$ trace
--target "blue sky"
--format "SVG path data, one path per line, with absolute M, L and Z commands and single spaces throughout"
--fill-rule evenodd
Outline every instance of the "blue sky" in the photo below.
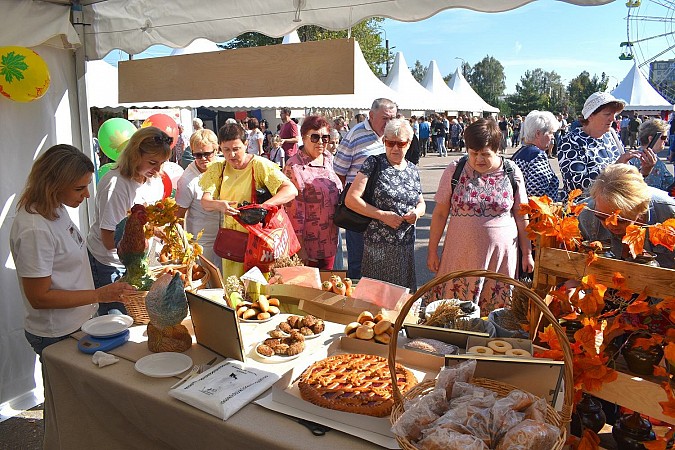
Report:
M 447 10 L 423 21 L 407 23 L 387 19 L 383 27 L 393 53 L 400 50 L 411 68 L 417 59 L 425 66 L 435 59 L 443 76 L 453 72 L 461 63 L 460 57 L 473 66 L 489 54 L 499 60 L 505 68 L 507 93 L 515 93 L 515 87 L 526 70 L 541 68 L 547 71 L 555 70 L 566 84 L 584 70 L 599 76 L 603 71 L 609 76 L 611 87 L 621 81 L 632 67 L 632 61 L 619 61 L 620 43 L 627 40 L 626 19 L 628 11 L 624 1 L 620 0 L 601 6 L 584 7 L 553 0 L 538 0 L 511 11 L 496 13 L 483 13 L 462 9 Z M 643 0 L 640 10 L 633 11 L 657 16 L 672 15 L 672 11 L 650 0 Z M 640 25 L 640 37 L 663 33 L 663 24 L 645 24 Z M 651 43 L 651 49 L 644 43 L 641 48 L 643 53 L 650 56 L 666 48 L 667 42 L 661 39 Z M 166 56 L 172 49 L 156 45 L 137 57 Z M 120 56 L 116 50 L 104 59 L 112 64 Z M 673 50 L 663 56 L 674 58 Z
M 566 83 L 584 70 L 599 76 L 603 71 L 610 77 L 610 84 L 615 84 L 625 76 L 632 66 L 632 61 L 619 61 L 620 43 L 626 40 L 626 24 L 627 8 L 624 1 L 616 1 L 604 6 L 583 7 L 552 0 L 539 0 L 511 11 L 500 13 L 483 13 L 460 9 L 447 10 L 421 22 L 406 23 L 386 20 L 384 26 L 390 47 L 395 46 L 394 52 L 401 51 L 411 68 L 417 59 L 425 66 L 434 58 L 438 64 L 441 72 L 444 76 L 455 71 L 462 63 L 454 57 L 461 57 L 473 66 L 488 54 L 500 61 L 505 69 L 507 93 L 512 93 L 524 72 L 538 67 L 548 71 L 555 70 Z

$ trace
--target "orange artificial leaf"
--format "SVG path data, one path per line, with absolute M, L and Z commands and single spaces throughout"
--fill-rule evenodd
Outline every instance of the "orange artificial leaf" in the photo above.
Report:
M 657 440 L 641 442 L 643 446 L 644 446 L 646 450 L 666 450 L 668 442 L 665 439 L 657 438 Z
M 586 266 L 590 266 L 593 263 L 598 260 L 598 256 L 595 252 L 591 251 L 590 250 L 587 254 L 586 261 Z
M 666 379 L 669 375 L 665 368 L 660 366 L 654 366 L 653 373 L 654 376 L 659 377 L 666 377 Z
M 659 402 L 660 406 L 661 404 L 663 414 L 671 417 L 675 417 L 675 398 L 669 383 L 665 381 L 662 386 L 669 400 L 663 402 Z
M 672 363 L 670 364 L 675 364 L 675 343 L 671 342 L 664 348 L 664 355 L 668 362 Z
M 575 249 L 577 246 L 576 242 L 580 242 L 582 238 L 579 228 L 579 223 L 577 217 L 564 217 L 556 227 L 556 238 L 565 244 L 568 248 Z
M 590 354 L 594 355 L 598 353 L 598 349 L 596 347 L 596 330 L 592 326 L 588 325 L 583 328 L 575 332 L 574 336 L 575 342 L 580 342 L 584 349 Z
M 580 315 L 575 312 L 572 312 L 562 317 L 562 319 L 567 320 L 573 321 L 578 319 L 579 316 Z
M 626 228 L 626 232 L 623 238 L 622 237 L 622 242 L 628 245 L 630 252 L 634 259 L 638 255 L 642 255 L 644 250 L 644 245 L 646 230 L 646 228 L 631 224 Z
M 611 214 L 604 220 L 604 224 L 609 227 L 610 226 L 617 226 L 618 224 L 619 215 L 621 211 L 620 210 L 616 210 Z
M 547 343 L 550 348 L 555 350 L 559 350 L 561 348 L 559 343 L 557 334 L 551 325 L 545 327 L 543 332 L 538 333 L 539 338 L 543 343 Z
M 662 223 L 650 226 L 650 241 L 655 245 L 662 245 L 671 251 L 675 250 L 675 218 L 670 218 Z
M 645 313 L 650 311 L 650 307 L 648 303 L 645 301 L 635 301 L 626 308 L 627 313 L 636 314 Z
M 612 279 L 613 287 L 617 289 L 621 289 L 625 283 L 625 277 L 619 272 L 614 272 Z
M 634 349 L 635 347 L 647 350 L 655 346 L 659 346 L 661 343 L 661 338 L 655 336 L 648 338 L 636 338 L 633 345 Z
M 596 433 L 591 430 L 585 429 L 577 447 L 576 446 L 576 450 L 596 450 L 600 448 L 600 438 Z
M 675 311 L 675 297 L 666 297 L 660 302 L 656 305 L 656 309 L 663 312 L 671 311 Z
M 583 277 L 581 285 L 574 293 L 571 299 L 572 304 L 577 307 L 581 308 L 582 312 L 589 316 L 596 316 L 601 313 L 605 306 L 604 299 L 604 295 L 607 287 L 597 282 L 595 276 L 591 274 Z

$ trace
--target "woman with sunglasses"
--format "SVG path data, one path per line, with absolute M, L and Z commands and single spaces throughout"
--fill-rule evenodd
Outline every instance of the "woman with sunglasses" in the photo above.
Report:
M 666 192 L 647 185 L 643 176 L 636 167 L 625 164 L 615 164 L 607 167 L 596 179 L 591 188 L 587 207 L 579 216 L 579 227 L 585 240 L 610 240 L 612 253 L 619 259 L 626 259 L 628 255 L 627 245 L 622 243 L 627 227 L 634 223 L 653 225 L 675 217 L 675 198 L 669 197 Z M 644 250 L 656 253 L 660 267 L 675 268 L 675 252 L 661 245 L 653 245 L 648 238 L 644 240 Z M 606 221 L 615 211 L 620 211 L 616 223 Z
M 480 118 L 465 129 L 464 137 L 468 151 L 468 157 L 458 178 L 454 177 L 458 162 L 451 162 L 442 175 L 435 198 L 436 204 L 431 221 L 427 265 L 430 270 L 441 275 L 455 271 L 479 269 L 490 270 L 515 278 L 519 268 L 526 273 L 532 272 L 534 264 L 530 240 L 526 232 L 527 221 L 519 212 L 520 204 L 527 203 L 526 188 L 522 173 L 516 165 L 498 155 L 502 143 L 503 135 L 496 121 Z M 510 302 L 511 293 L 509 287 L 503 283 L 481 278 L 462 278 L 441 287 L 433 294 L 437 298 L 456 298 L 477 303 L 484 317 L 494 309 L 503 307 Z M 438 247 L 447 225 L 441 259 L 438 254 Z
M 385 154 L 369 156 L 364 162 L 346 196 L 345 203 L 352 210 L 373 219 L 364 233 L 364 250 L 362 264 L 362 275 L 406 287 L 413 291 L 417 290 L 414 250 L 416 234 L 415 224 L 425 213 L 426 207 L 422 194 L 420 178 L 417 167 L 404 158 L 414 136 L 412 128 L 406 118 L 396 118 L 386 124 L 383 137 L 385 146 Z M 376 182 L 371 205 L 361 199 L 370 176 L 376 176 Z
M 249 232 L 232 217 L 239 214 L 238 205 L 244 202 L 252 203 L 252 181 L 257 189 L 265 187 L 273 196 L 262 204 L 273 206 L 282 206 L 297 196 L 297 190 L 282 172 L 278 165 L 260 156 L 247 153 L 248 136 L 246 130 L 238 123 L 227 123 L 218 130 L 218 140 L 219 146 L 225 157 L 225 161 L 216 161 L 209 165 L 206 171 L 200 178 L 199 184 L 203 191 L 201 204 L 205 211 L 219 211 L 223 216 L 222 227 L 245 233 Z M 222 264 L 224 279 L 231 275 L 240 276 L 244 274 L 244 263 L 223 259 Z
M 669 136 L 669 124 L 661 119 L 652 119 L 644 122 L 639 126 L 638 135 L 640 145 L 637 150 L 639 157 L 633 158 L 629 163 L 637 168 L 643 176 L 646 183 L 650 186 L 658 189 L 665 190 L 673 183 L 674 179 L 673 175 L 669 172 L 664 162 L 658 159 L 657 154 L 664 149 L 665 143 Z M 653 144 L 651 149 L 647 147 L 658 134 L 661 133 L 659 137 Z
M 160 174 L 161 167 L 171 156 L 172 138 L 158 128 L 146 127 L 138 130 L 132 135 L 118 159 L 115 167 L 105 174 L 98 182 L 95 202 L 94 219 L 87 237 L 87 245 L 92 274 L 96 288 L 112 283 L 123 275 L 125 270 L 117 254 L 114 237 L 116 225 L 125 217 L 134 204 L 153 204 L 163 198 L 164 187 Z M 105 314 L 114 309 L 126 314 L 126 309 L 122 303 L 107 303 L 99 306 L 99 315 Z
M 207 170 L 207 165 L 217 159 L 216 154 L 218 148 L 217 135 L 209 129 L 202 129 L 194 132 L 190 139 L 190 147 L 193 153 L 194 161 L 187 167 L 177 183 L 176 194 L 176 202 L 178 206 L 177 217 L 185 219 L 185 230 L 195 236 L 203 229 L 203 233 L 199 241 L 203 248 L 203 255 L 210 261 L 220 268 L 221 264 L 220 258 L 216 256 L 213 250 L 213 246 L 220 224 L 220 214 L 204 210 L 201 204 L 201 198 L 204 192 L 199 185 L 199 177 Z
M 331 138 L 329 123 L 323 116 L 309 116 L 304 119 L 300 130 L 303 146 L 297 154 L 288 159 L 284 171 L 299 192 L 298 196 L 289 203 L 289 216 L 301 245 L 300 256 L 306 265 L 328 270 L 333 269 L 338 243 L 338 228 L 332 223 L 342 184 L 333 169 L 333 155 L 328 149 Z

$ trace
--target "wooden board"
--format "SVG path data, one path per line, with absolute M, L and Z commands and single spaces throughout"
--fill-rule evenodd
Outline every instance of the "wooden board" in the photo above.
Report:
M 202 53 L 125 61 L 119 62 L 119 99 L 121 103 L 255 97 L 348 94 L 354 94 L 354 69 L 355 41 L 351 39 L 340 39 L 218 51 Z

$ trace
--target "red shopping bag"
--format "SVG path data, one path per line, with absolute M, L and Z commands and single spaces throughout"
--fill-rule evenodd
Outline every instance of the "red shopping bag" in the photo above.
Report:
M 264 205 L 248 205 L 241 208 L 265 208 L 268 212 L 262 223 L 247 224 L 238 216 L 233 217 L 249 232 L 248 243 L 244 259 L 244 270 L 247 271 L 253 267 L 257 267 L 263 272 L 269 272 L 273 264 L 279 257 L 292 256 L 300 250 L 300 245 L 289 218 L 283 207 Z

